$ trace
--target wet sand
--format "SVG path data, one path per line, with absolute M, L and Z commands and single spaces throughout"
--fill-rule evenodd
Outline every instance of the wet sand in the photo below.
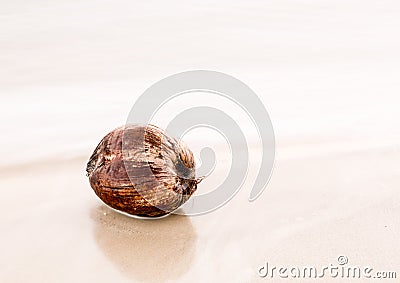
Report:
M 84 174 L 85 159 L 75 159 L 58 162 L 44 162 L 21 167 L 23 174 L 17 169 L 1 170 L 2 197 L 1 201 L 2 233 L 1 282 L 25 282 L 27 277 L 32 282 L 69 282 L 73 281 L 120 282 L 197 282 L 211 281 L 254 282 L 266 280 L 258 277 L 257 270 L 266 260 L 275 265 L 294 266 L 335 264 L 338 255 L 347 255 L 350 265 L 371 266 L 377 270 L 396 271 L 400 257 L 399 241 L 400 225 L 398 216 L 400 212 L 400 197 L 398 190 L 400 172 L 395 168 L 400 156 L 400 146 L 386 147 L 332 154 L 319 154 L 306 158 L 278 158 L 273 177 L 269 186 L 262 196 L 252 204 L 246 200 L 251 187 L 247 185 L 227 205 L 212 213 L 196 217 L 172 216 L 163 219 L 146 221 L 134 219 L 118 214 L 102 204 L 92 191 Z
M 398 35 L 400 4 L 390 0 L 375 1 L 339 0 L 275 1 L 108 1 L 95 0 L 47 1 L 14 0 L 0 3 L 0 224 L 0 283 L 39 282 L 267 282 L 284 281 L 258 277 L 257 271 L 266 261 L 275 266 L 321 266 L 336 264 L 338 256 L 345 255 L 350 265 L 369 266 L 378 271 L 396 271 L 400 277 L 400 172 L 398 168 L 400 158 L 399 65 L 400 39 Z M 85 175 L 86 162 L 100 139 L 113 128 L 123 125 L 134 102 L 153 83 L 175 73 L 198 69 L 221 71 L 240 79 L 255 91 L 270 113 L 277 140 L 277 160 L 270 184 L 260 198 L 249 204 L 248 197 L 258 170 L 257 163 L 252 164 L 244 187 L 228 204 L 212 213 L 195 217 L 173 216 L 155 221 L 138 221 L 111 211 L 94 194 Z M 219 148 L 221 140 L 208 133 L 193 133 L 187 143 L 197 156 L 203 146 L 210 146 L 218 154 L 216 171 L 199 186 L 199 193 L 213 189 L 224 177 L 229 165 L 227 153 Z M 251 162 L 259 157 L 257 132 L 238 109 L 227 107 L 226 111 L 234 118 L 248 139 Z M 155 123 L 163 128 L 185 104 L 176 101 Z M 205 99 L 191 96 L 187 100 L 198 107 Z M 326 278 L 322 282 L 337 282 L 342 280 Z M 294 279 L 290 282 L 308 282 L 304 279 Z M 226 100 L 216 106 L 229 106 Z

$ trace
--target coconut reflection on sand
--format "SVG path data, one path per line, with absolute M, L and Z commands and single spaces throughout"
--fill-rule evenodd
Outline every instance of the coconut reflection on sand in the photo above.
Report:
M 146 282 L 172 280 L 177 279 L 189 270 L 192 261 L 194 257 L 195 249 L 196 234 L 189 218 L 184 216 L 172 215 L 161 219 L 153 220 L 143 220 L 131 218 L 116 212 L 104 205 L 92 208 L 91 216 L 94 221 L 94 238 L 99 247 L 104 254 L 116 267 L 121 272 L 126 276 L 133 279 Z

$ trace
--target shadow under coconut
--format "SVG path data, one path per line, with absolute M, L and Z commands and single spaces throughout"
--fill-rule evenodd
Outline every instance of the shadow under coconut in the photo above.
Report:
M 171 215 L 164 218 L 153 220 L 143 220 L 131 218 L 114 211 L 104 205 L 101 205 L 92 209 L 91 216 L 94 221 L 94 236 L 99 247 L 107 257 L 122 273 L 130 278 L 147 282 L 156 282 L 177 279 L 190 269 L 191 263 L 194 257 L 196 235 L 193 227 L 188 217 L 175 215 Z

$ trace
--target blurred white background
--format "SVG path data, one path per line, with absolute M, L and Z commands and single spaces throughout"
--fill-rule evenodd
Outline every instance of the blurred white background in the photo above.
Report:
M 271 115 L 279 146 L 291 145 L 291 140 L 334 144 L 351 142 L 355 146 L 398 143 L 400 120 L 399 101 L 400 31 L 400 4 L 396 1 L 233 1 L 145 1 L 27 1 L 17 0 L 0 3 L 0 58 L 1 132 L 0 151 L 2 166 L 43 158 L 84 156 L 88 154 L 104 134 L 125 122 L 129 111 L 138 96 L 153 83 L 171 74 L 194 69 L 206 69 L 224 72 L 234 76 L 249 85 L 260 97 Z M 168 111 L 164 111 L 168 120 Z

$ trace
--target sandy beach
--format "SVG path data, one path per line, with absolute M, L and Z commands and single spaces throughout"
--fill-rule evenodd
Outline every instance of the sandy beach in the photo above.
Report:
M 62 162 L 44 162 L 22 168 L 24 177 L 15 169 L 1 171 L 2 188 L 11 188 L 2 192 L 2 222 L 5 227 L 2 234 L 2 282 L 23 282 L 27 277 L 33 282 L 71 281 L 124 282 L 204 281 L 263 282 L 257 275 L 257 269 L 266 260 L 275 265 L 298 266 L 335 264 L 338 255 L 346 255 L 352 265 L 371 266 L 376 270 L 397 271 L 400 251 L 398 246 L 400 201 L 398 191 L 398 171 L 395 167 L 400 155 L 399 145 L 381 148 L 333 154 L 319 154 L 308 158 L 278 159 L 273 177 L 267 191 L 254 203 L 247 203 L 248 187 L 244 188 L 234 199 L 222 208 L 210 214 L 195 217 L 173 216 L 154 221 L 137 220 L 118 214 L 102 204 L 91 190 L 83 173 L 85 159 L 75 159 Z
M 379 272 L 396 272 L 398 279 L 334 278 L 327 275 L 320 282 L 397 282 L 400 275 L 400 172 L 398 165 L 400 158 L 399 65 L 400 38 L 398 34 L 400 5 L 394 1 L 313 1 L 238 1 L 198 2 L 78 1 L 17 1 L 0 4 L 0 113 L 2 138 L 0 142 L 0 217 L 2 228 L 0 239 L 0 283 L 31 282 L 315 282 L 315 279 L 269 277 L 260 277 L 259 270 L 267 261 L 270 268 L 338 265 L 339 256 L 348 260 L 344 266 L 371 267 L 373 277 Z M 193 217 L 173 215 L 163 219 L 147 221 L 133 219 L 112 211 L 95 196 L 85 175 L 86 162 L 99 141 L 109 131 L 125 123 L 132 105 L 150 85 L 172 74 L 195 69 L 217 70 L 236 77 L 251 87 L 265 105 L 273 123 L 276 140 L 276 161 L 271 180 L 263 194 L 254 202 L 247 201 L 259 168 L 260 143 L 248 117 L 228 103 L 194 95 L 185 100 L 172 102 L 153 119 L 155 124 L 165 127 L 175 114 L 191 105 L 216 105 L 223 108 L 238 124 L 246 136 L 250 160 L 249 172 L 242 188 L 234 198 L 221 208 L 211 213 Z M 215 170 L 199 187 L 198 194 L 214 189 L 225 178 L 230 165 L 229 150 L 220 135 L 198 130 L 191 133 L 184 139 L 198 159 L 201 148 L 208 146 L 215 151 L 217 159 Z

